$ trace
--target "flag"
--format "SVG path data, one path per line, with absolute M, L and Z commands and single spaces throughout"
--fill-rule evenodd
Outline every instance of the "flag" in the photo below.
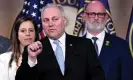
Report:
M 128 41 L 131 54 L 133 57 L 133 7 L 132 10 L 131 14 L 128 28 L 126 38 L 127 42 Z
M 39 34 L 40 39 L 44 38 L 45 36 L 44 32 L 42 28 L 41 21 L 41 11 L 42 7 L 46 5 L 47 3 L 51 3 L 53 1 L 49 0 L 25 0 L 23 6 L 23 7 L 16 19 L 16 21 L 19 17 L 24 16 L 30 16 L 34 19 L 36 23 L 38 28 Z
M 79 6 L 76 20 L 75 27 L 73 33 L 73 35 L 78 36 L 84 36 L 82 35 L 86 34 L 87 29 L 85 28 L 87 27 L 83 27 L 82 16 L 84 10 L 84 6 L 91 0 L 81 0 L 79 4 Z M 106 23 L 105 27 L 105 31 L 110 34 L 115 35 L 116 35 L 115 29 L 113 25 L 113 22 L 111 18 L 110 7 L 109 9 L 108 1 L 106 0 L 100 0 L 104 5 L 106 9 L 107 15 L 108 13 L 109 17 Z
M 85 27 L 83 27 L 83 20 L 82 22 L 83 18 L 82 20 L 82 15 L 84 12 L 84 7 L 87 2 L 89 2 L 89 0 L 79 0 L 78 4 L 78 8 L 77 15 L 75 22 L 75 27 L 73 33 L 74 36 L 81 36 L 85 34 L 84 32 L 87 32 L 83 30 L 85 30 Z
M 106 26 L 105 31 L 108 33 L 114 35 L 116 35 L 115 29 L 113 23 L 111 16 L 110 8 L 109 7 L 108 0 L 100 0 L 104 5 L 106 9 L 106 11 L 109 16 L 109 17 L 106 23 L 105 28 Z

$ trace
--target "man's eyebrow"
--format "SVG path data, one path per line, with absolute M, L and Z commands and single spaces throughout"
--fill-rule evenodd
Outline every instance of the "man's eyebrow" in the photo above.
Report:
M 42 20 L 47 19 L 49 18 L 42 18 Z

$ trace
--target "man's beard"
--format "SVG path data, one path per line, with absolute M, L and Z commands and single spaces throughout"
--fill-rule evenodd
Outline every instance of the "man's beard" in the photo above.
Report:
M 87 27 L 87 30 L 90 32 L 95 32 L 99 33 L 104 30 L 105 25 L 105 21 L 104 23 L 99 23 L 97 22 L 93 23 L 89 23 L 89 21 L 86 21 L 85 23 L 85 27 Z

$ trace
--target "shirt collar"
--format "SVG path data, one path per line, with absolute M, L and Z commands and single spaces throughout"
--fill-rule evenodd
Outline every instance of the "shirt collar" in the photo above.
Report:
M 65 33 L 58 39 L 61 44 L 65 46 L 66 33 Z M 52 42 L 53 44 L 54 40 L 49 38 L 51 44 Z
M 105 31 L 103 30 L 102 32 L 95 36 L 94 36 L 87 31 L 86 39 L 87 38 L 92 39 L 92 37 L 97 37 L 99 39 L 97 40 L 103 41 L 105 36 Z

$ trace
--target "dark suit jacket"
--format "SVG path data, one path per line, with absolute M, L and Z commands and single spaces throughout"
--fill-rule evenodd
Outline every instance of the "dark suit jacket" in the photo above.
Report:
M 107 33 L 106 32 L 104 42 L 100 53 L 99 60 L 104 71 L 106 76 L 106 80 L 133 80 L 133 59 L 132 59 L 128 45 L 128 43 L 124 40 L 118 37 L 111 35 Z
M 22 63 L 17 72 L 16 76 L 16 80 L 104 80 L 104 73 L 100 66 L 99 61 L 98 63 L 98 58 L 96 54 L 96 52 L 92 43 L 91 40 L 83 38 L 78 38 L 73 36 L 67 35 L 66 36 L 66 47 L 65 64 L 65 70 L 64 77 L 61 72 L 52 48 L 50 43 L 47 37 L 45 38 L 41 41 L 43 46 L 43 50 L 39 56 L 38 57 L 38 63 L 35 67 L 31 68 L 29 66 L 27 63 L 27 58 L 25 58 L 27 51 L 24 51 L 24 54 Z
M 9 48 L 11 45 L 11 41 L 9 39 L 2 36 L 0 36 L 0 54 L 6 52 L 10 50 Z

